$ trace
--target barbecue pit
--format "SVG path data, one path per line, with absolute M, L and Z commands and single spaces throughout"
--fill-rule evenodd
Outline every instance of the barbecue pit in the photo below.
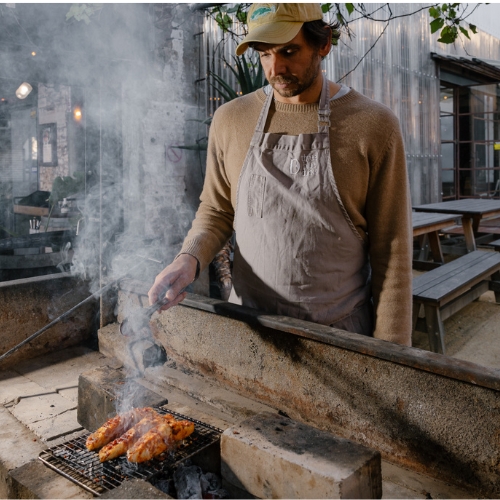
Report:
M 104 463 L 100 463 L 97 451 L 88 451 L 84 444 L 90 432 L 44 451 L 40 454 L 39 459 L 47 466 L 93 494 L 94 496 L 98 496 L 117 487 L 124 481 L 135 478 L 149 481 L 160 477 L 165 478 L 170 478 L 177 467 L 184 462 L 220 440 L 221 430 L 210 425 L 169 410 L 165 406 L 153 408 L 161 415 L 172 414 L 176 419 L 189 420 L 195 423 L 195 430 L 193 434 L 177 445 L 175 449 L 163 456 L 161 460 L 152 460 L 144 464 L 130 464 L 124 455 Z

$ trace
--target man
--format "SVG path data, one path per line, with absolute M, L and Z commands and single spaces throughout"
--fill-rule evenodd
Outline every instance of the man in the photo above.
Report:
M 258 52 L 269 86 L 225 104 L 215 112 L 210 130 L 206 178 L 199 209 L 179 255 L 156 279 L 149 293 L 151 304 L 161 297 L 168 286 L 169 308 L 185 298 L 182 291 L 209 263 L 235 230 L 236 240 L 233 268 L 233 288 L 229 301 L 272 313 L 291 316 L 406 345 L 411 345 L 411 211 L 404 150 L 398 121 L 389 109 L 344 86 L 328 81 L 321 71 L 321 61 L 331 50 L 332 28 L 323 22 L 320 4 L 253 4 L 248 13 L 249 33 L 235 51 L 239 56 L 250 46 Z

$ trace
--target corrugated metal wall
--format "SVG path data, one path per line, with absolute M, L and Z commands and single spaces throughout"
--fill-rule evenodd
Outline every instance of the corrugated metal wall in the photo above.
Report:
M 431 58 L 431 51 L 446 55 L 472 55 L 479 58 L 500 60 L 500 40 L 480 31 L 469 40 L 465 38 L 453 45 L 437 43 L 438 34 L 431 34 L 429 24 L 431 20 L 427 8 L 418 12 L 425 4 L 365 4 L 367 11 L 376 12 L 372 17 L 383 20 L 389 17 L 389 8 L 394 16 L 417 12 L 410 16 L 395 18 L 388 23 L 363 19 L 353 22 L 350 26 L 354 36 L 350 39 L 344 35 L 323 64 L 329 79 L 341 82 L 390 107 L 400 120 L 407 154 L 407 163 L 413 203 L 418 204 L 439 201 L 441 194 L 440 167 L 441 159 L 439 109 L 439 81 L 435 62 Z M 205 41 L 206 67 L 236 85 L 234 78 L 222 61 L 233 61 L 235 44 L 226 36 L 226 43 L 222 43 L 222 34 L 213 20 L 207 17 L 205 23 Z M 206 89 L 207 109 L 210 115 L 222 101 L 207 81 Z M 384 33 L 372 49 L 371 48 L 385 28 Z M 487 4 L 480 9 L 488 9 Z

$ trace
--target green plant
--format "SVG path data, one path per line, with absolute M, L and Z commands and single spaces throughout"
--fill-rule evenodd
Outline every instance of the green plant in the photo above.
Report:
M 239 57 L 233 57 L 237 69 L 235 69 L 230 65 L 227 66 L 235 76 L 241 89 L 241 94 L 240 94 L 228 83 L 222 78 L 214 73 L 210 73 L 210 75 L 222 88 L 222 89 L 213 84 L 210 85 L 227 101 L 233 100 L 241 95 L 244 95 L 248 94 L 262 87 L 264 82 L 262 66 L 258 60 L 255 64 L 250 60 L 246 59 L 244 54 Z
M 233 88 L 230 83 L 225 80 L 220 76 L 212 72 L 208 74 L 216 83 L 209 83 L 220 95 L 226 102 L 230 101 L 237 98 L 241 95 L 246 95 L 262 87 L 265 82 L 262 67 L 259 61 L 253 62 L 243 55 L 239 57 L 233 57 L 237 69 L 228 64 L 228 67 L 235 76 L 241 91 Z M 176 148 L 194 151 L 207 151 L 207 137 L 203 137 L 195 142 L 197 144 L 175 146 Z M 213 117 L 209 117 L 203 120 L 191 120 L 206 125 L 210 125 Z
M 56 177 L 53 182 L 51 193 L 48 199 L 50 206 L 54 205 L 66 198 L 83 190 L 85 186 L 85 177 L 83 172 L 76 172 L 72 178 L 72 176 Z
M 74 177 L 68 176 L 59 176 L 54 179 L 52 187 L 51 193 L 48 199 L 50 207 L 46 225 L 45 226 L 45 232 L 47 231 L 53 210 L 56 205 L 65 198 L 66 198 L 83 190 L 85 186 L 85 174 L 82 172 L 75 172 Z

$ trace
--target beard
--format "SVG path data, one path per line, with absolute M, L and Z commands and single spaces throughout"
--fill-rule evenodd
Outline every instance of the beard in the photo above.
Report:
M 309 88 L 314 83 L 320 72 L 320 64 L 318 64 L 317 58 L 313 57 L 310 64 L 306 69 L 302 78 L 291 75 L 281 75 L 270 79 L 269 82 L 273 89 L 280 95 L 287 98 L 297 96 Z M 274 84 L 285 84 L 292 85 L 292 88 L 284 89 L 276 88 Z

